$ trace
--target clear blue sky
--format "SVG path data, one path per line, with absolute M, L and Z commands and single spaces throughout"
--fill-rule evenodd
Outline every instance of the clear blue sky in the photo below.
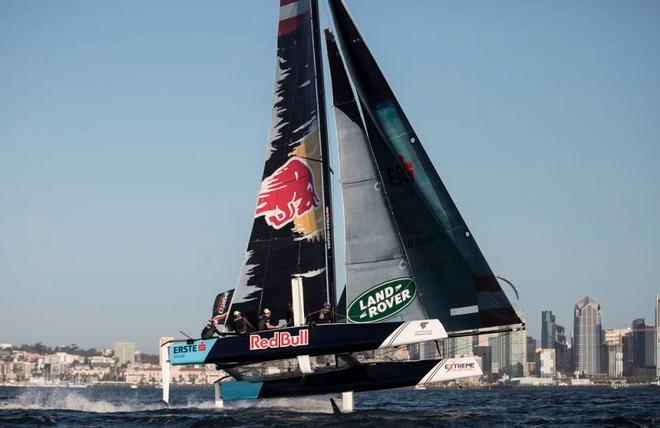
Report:
M 160 335 L 199 334 L 216 292 L 234 287 L 252 219 L 268 133 L 274 74 L 277 1 L 116 1 L 108 2 L 3 0 L 0 4 L 0 342 L 104 346 L 119 340 L 135 341 L 142 350 L 154 352 Z M 588 293 L 601 302 L 606 327 L 626 326 L 639 316 L 652 323 L 652 300 L 660 285 L 660 3 L 656 1 L 392 1 L 350 0 L 350 7 L 370 46 L 493 269 L 517 283 L 532 335 L 539 337 L 540 311 L 551 308 L 571 331 L 573 304 Z

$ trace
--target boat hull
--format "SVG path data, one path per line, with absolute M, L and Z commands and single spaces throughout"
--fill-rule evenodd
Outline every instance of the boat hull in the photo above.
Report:
M 350 391 L 358 392 L 424 385 L 432 383 L 482 375 L 481 369 L 473 357 L 412 361 L 366 363 L 321 373 L 253 382 L 247 381 L 220 382 L 223 400 L 256 399 L 329 394 Z
M 202 364 L 242 364 L 290 358 L 302 355 L 322 355 L 357 352 L 435 340 L 446 338 L 447 334 L 439 320 L 412 321 L 366 324 L 321 324 L 314 326 L 298 326 L 257 332 L 242 336 L 228 336 L 203 340 L 172 341 L 163 345 L 168 347 L 169 362 L 173 365 Z

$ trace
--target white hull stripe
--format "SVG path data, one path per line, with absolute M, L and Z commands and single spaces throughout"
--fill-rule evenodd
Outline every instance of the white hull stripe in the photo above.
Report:
M 477 376 L 481 376 L 483 373 L 475 358 L 471 357 L 463 357 L 461 358 L 451 358 L 442 360 L 435 366 L 420 380 L 418 384 L 421 385 L 429 383 L 453 380 L 457 379 Z
M 385 348 L 409 344 L 438 340 L 448 337 L 446 331 L 438 319 L 431 320 L 406 321 L 383 340 L 379 348 Z

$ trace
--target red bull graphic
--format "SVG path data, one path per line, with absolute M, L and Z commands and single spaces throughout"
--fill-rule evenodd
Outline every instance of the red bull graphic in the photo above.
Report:
M 312 171 L 301 158 L 293 157 L 271 175 L 263 180 L 259 194 L 255 217 L 264 216 L 266 223 L 275 229 L 279 229 L 311 210 L 319 207 L 319 201 L 315 189 Z
M 299 334 L 295 337 L 288 332 L 275 332 L 272 338 L 263 338 L 258 334 L 254 334 L 249 337 L 250 350 L 260 350 L 289 347 L 307 346 L 309 343 L 309 333 L 307 329 L 299 330 Z
M 224 321 L 226 317 L 229 304 L 234 291 L 233 289 L 221 293 L 216 296 L 213 306 L 212 318 L 216 323 L 220 323 Z

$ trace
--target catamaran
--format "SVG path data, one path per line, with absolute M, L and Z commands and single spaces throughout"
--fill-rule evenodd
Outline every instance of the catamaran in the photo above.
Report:
M 267 152 L 252 228 L 236 288 L 218 294 L 213 306 L 213 317 L 223 325 L 218 335 L 198 339 L 176 340 L 163 344 L 163 400 L 169 401 L 169 365 L 214 364 L 228 375 L 215 384 L 216 405 L 231 400 L 343 393 L 342 410 L 352 411 L 352 392 L 421 385 L 482 374 L 476 360 L 472 357 L 415 359 L 400 349 L 422 343 L 433 343 L 451 337 L 510 331 L 524 327 L 489 266 L 365 42 L 343 0 L 328 0 L 335 31 L 326 28 L 324 50 L 319 21 L 318 0 L 280 0 L 275 91 Z M 328 139 L 323 57 L 328 58 L 345 223 L 346 284 L 339 299 L 337 294 L 329 143 Z M 278 328 L 237 334 L 233 318 L 244 317 L 253 324 L 266 307 L 281 321 Z M 330 323 L 310 323 L 310 315 L 329 303 Z

